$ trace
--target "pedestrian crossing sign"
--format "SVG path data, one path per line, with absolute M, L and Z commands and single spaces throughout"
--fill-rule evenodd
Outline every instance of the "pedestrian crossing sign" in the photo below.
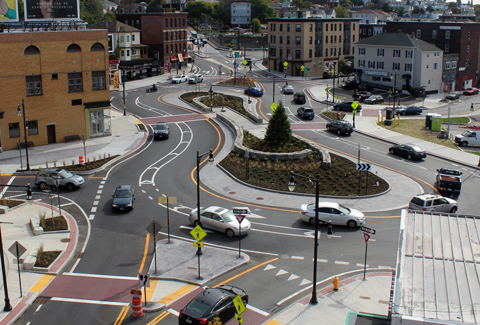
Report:
M 274 103 L 269 107 L 273 110 L 272 111 L 276 112 L 274 111 L 277 109 L 278 105 L 275 103 Z

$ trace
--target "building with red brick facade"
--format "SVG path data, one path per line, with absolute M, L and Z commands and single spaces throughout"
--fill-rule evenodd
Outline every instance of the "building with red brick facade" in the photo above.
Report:
M 36 146 L 66 141 L 65 137 L 92 137 L 110 135 L 110 97 L 108 75 L 109 67 L 107 37 L 107 30 L 71 30 L 67 31 L 8 32 L 0 33 L 0 63 L 2 67 L 0 74 L 0 89 L 2 89 L 2 105 L 0 109 L 0 150 L 16 149 L 21 142 L 24 147 L 25 138 L 23 121 L 25 116 L 27 131 L 27 140 Z

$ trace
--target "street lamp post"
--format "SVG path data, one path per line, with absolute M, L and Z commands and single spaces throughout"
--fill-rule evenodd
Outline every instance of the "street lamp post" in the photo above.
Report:
M 213 163 L 214 161 L 212 148 L 209 151 L 202 154 L 199 154 L 198 150 L 197 152 L 197 223 L 201 228 L 202 226 L 200 216 L 201 211 L 200 210 L 200 182 L 199 173 L 200 162 L 203 156 L 207 155 L 208 153 L 209 157 L 208 162 Z M 197 255 L 201 255 L 202 254 L 201 247 L 198 247 L 197 251 Z
M 335 96 L 334 98 L 335 90 L 335 80 L 336 66 L 336 62 L 333 62 L 334 66 L 333 71 L 333 86 L 332 93 L 333 91 L 332 97 L 333 95 L 332 101 L 334 105 L 335 103 Z
M 54 178 L 55 184 L 57 188 L 58 205 L 59 210 L 59 214 L 62 215 L 61 210 L 60 197 L 59 193 L 59 189 L 61 178 L 61 176 L 57 175 L 53 175 L 55 176 L 51 176 Z
M 396 92 L 396 78 L 397 74 L 395 71 L 394 76 L 394 80 L 393 95 L 393 110 L 395 114 L 395 106 L 396 98 L 395 100 Z
M 26 121 L 24 104 L 24 100 L 22 98 L 22 102 L 17 108 L 17 115 L 20 116 L 22 115 L 22 111 L 23 112 L 23 116 L 24 134 L 25 143 L 26 161 L 26 170 L 28 171 L 30 170 L 29 157 L 28 150 L 27 131 L 27 125 Z M 22 106 L 22 110 L 20 110 L 20 106 Z
M 293 192 L 296 185 L 295 180 L 295 176 L 306 179 L 315 185 L 315 223 L 314 256 L 313 284 L 312 295 L 310 302 L 312 304 L 318 304 L 316 287 L 317 279 L 317 274 L 318 242 L 318 233 L 319 219 L 318 215 L 319 197 L 319 189 L 320 185 L 319 178 L 319 174 L 317 174 L 315 178 L 303 176 L 303 175 L 296 174 L 291 170 L 290 182 L 288 184 L 288 189 Z M 326 233 L 330 234 L 332 233 L 331 228 L 331 223 L 329 222 L 328 232 Z

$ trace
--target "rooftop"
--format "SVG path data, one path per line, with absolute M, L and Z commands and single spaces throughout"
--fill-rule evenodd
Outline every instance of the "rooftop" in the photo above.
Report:
M 435 46 L 420 39 L 418 39 L 405 33 L 382 33 L 367 38 L 359 41 L 355 44 L 360 45 L 370 45 L 385 46 L 408 47 L 417 48 L 423 51 L 443 51 Z

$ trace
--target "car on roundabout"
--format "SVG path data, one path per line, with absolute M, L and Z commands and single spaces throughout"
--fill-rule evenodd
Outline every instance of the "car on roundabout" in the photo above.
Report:
M 309 119 L 313 120 L 315 116 L 315 112 L 314 111 L 311 107 L 305 106 L 297 109 L 297 116 L 302 119 Z
M 352 124 L 347 121 L 341 120 L 332 120 L 331 122 L 327 123 L 326 128 L 328 131 L 335 132 L 339 135 L 343 134 L 347 135 L 351 135 L 352 132 L 353 134 L 353 128 Z
M 183 75 L 178 75 L 172 78 L 172 83 L 178 83 L 187 82 L 187 76 Z
M 169 127 L 167 123 L 165 122 L 157 122 L 154 129 L 154 139 L 158 139 L 163 138 L 168 139 L 169 137 Z
M 195 74 L 189 77 L 188 82 L 190 84 L 202 83 L 204 78 L 202 74 Z
M 210 206 L 209 208 L 200 208 L 200 220 L 202 227 L 208 229 L 223 233 L 230 237 L 246 235 L 251 231 L 251 223 L 245 217 L 241 223 L 239 223 L 232 210 L 217 206 Z M 189 221 L 196 226 L 198 225 L 198 219 L 197 208 L 191 210 L 189 217 Z M 247 216 L 252 213 L 249 212 L 245 215 Z
M 444 197 L 438 194 L 423 193 L 425 194 L 420 194 L 412 198 L 409 204 L 409 210 L 419 210 L 423 212 L 440 212 L 455 213 L 458 209 L 458 202 L 450 198 Z
M 261 96 L 263 95 L 263 92 L 261 88 L 257 87 L 250 87 L 246 89 L 245 89 L 244 93 L 247 95 L 260 97 Z
M 283 94 L 294 94 L 294 90 L 293 86 L 288 85 L 284 85 L 286 86 L 283 86 L 282 91 Z
M 125 211 L 134 209 L 135 194 L 135 188 L 131 185 L 121 185 L 116 188 L 112 197 L 113 197 L 112 204 L 112 208 L 114 212 L 119 211 Z
M 446 96 L 446 99 L 453 100 L 455 100 L 460 98 L 460 92 L 456 91 L 451 91 L 453 92 L 449 92 Z
M 334 202 L 318 202 L 318 217 L 319 223 L 324 224 L 331 222 L 332 225 L 339 225 L 346 226 L 350 228 L 359 227 L 365 225 L 365 217 L 363 213 L 357 210 L 349 208 Z M 301 205 L 299 214 L 300 220 L 315 225 L 315 203 Z
M 297 92 L 296 94 L 295 92 L 294 98 L 294 102 L 296 103 L 305 104 L 306 102 L 306 95 L 302 92 Z
M 380 95 L 372 95 L 371 97 L 365 98 L 363 102 L 366 104 L 373 104 L 382 103 L 384 102 L 384 98 Z
M 419 160 L 427 157 L 426 151 L 413 144 L 398 144 L 400 145 L 396 145 L 389 148 L 389 153 L 393 155 L 396 155 L 402 157 L 409 159 L 407 160 L 417 159 Z
M 475 95 L 479 93 L 479 89 L 474 87 L 469 87 L 471 88 L 468 88 L 463 91 L 463 95 Z
M 351 101 L 346 101 L 335 105 L 334 108 L 334 110 L 339 111 L 346 111 L 353 112 L 353 109 L 352 104 L 355 102 Z M 358 105 L 356 109 L 358 113 L 358 111 L 362 110 L 362 105 L 357 103 Z
M 405 106 L 395 109 L 395 114 L 400 115 L 419 115 L 423 112 L 422 108 L 419 107 L 414 105 L 409 105 Z
M 189 302 L 184 308 L 180 310 L 178 317 L 179 325 L 201 325 L 213 324 L 214 318 L 219 318 L 220 324 L 225 324 L 236 314 L 236 308 L 233 299 L 239 295 L 245 306 L 247 306 L 249 298 L 247 293 L 242 289 L 234 286 L 226 285 L 222 285 L 214 288 L 208 287 Z
M 37 173 L 35 177 L 34 184 L 42 190 L 44 190 L 56 188 L 56 178 L 59 178 L 59 187 L 66 187 L 67 190 L 73 190 L 82 186 L 85 182 L 85 180 L 82 176 L 71 173 L 71 172 L 61 168 L 49 168 L 47 169 L 43 169 Z

